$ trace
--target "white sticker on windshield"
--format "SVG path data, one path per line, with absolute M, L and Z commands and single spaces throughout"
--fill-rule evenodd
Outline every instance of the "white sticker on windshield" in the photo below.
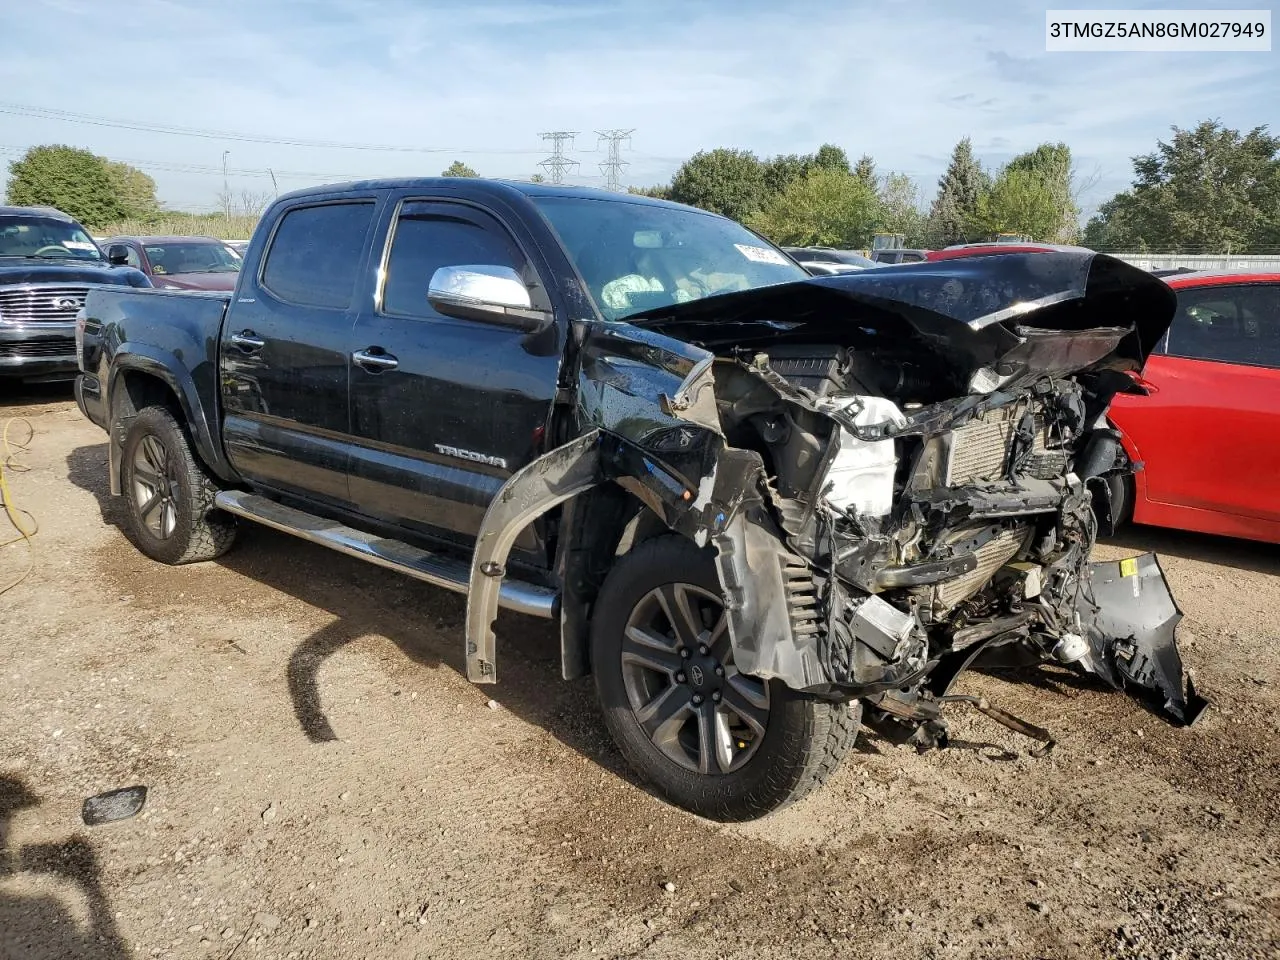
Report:
M 754 262 L 787 265 L 787 260 L 778 252 L 766 247 L 741 244 L 733 245 L 749 260 Z
M 59 245 L 71 250 L 97 250 L 96 246 L 92 242 L 68 240 L 63 242 Z

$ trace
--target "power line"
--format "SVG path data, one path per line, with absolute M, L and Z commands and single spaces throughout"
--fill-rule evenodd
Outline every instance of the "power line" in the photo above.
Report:
M 521 149 L 466 149 L 455 147 L 417 147 L 270 136 L 238 132 L 186 127 L 143 121 L 125 120 L 23 104 L 0 102 L 0 113 L 42 119 L 124 129 L 169 135 L 302 147 L 372 151 L 377 152 L 483 154 L 532 154 L 540 151 Z
M 554 184 L 563 184 L 565 170 L 576 170 L 579 165 L 578 161 L 566 158 L 563 151 L 566 141 L 571 147 L 577 131 L 554 131 L 539 133 L 540 139 L 552 142 L 552 155 L 537 164 L 548 171 L 550 182 Z
M 621 189 L 621 176 L 623 169 L 630 164 L 622 160 L 620 150 L 623 142 L 629 143 L 631 135 L 635 130 L 631 129 L 622 129 L 600 130 L 596 131 L 598 138 L 597 149 L 600 142 L 607 142 L 608 146 L 607 159 L 599 165 L 606 178 L 607 189 L 616 191 Z

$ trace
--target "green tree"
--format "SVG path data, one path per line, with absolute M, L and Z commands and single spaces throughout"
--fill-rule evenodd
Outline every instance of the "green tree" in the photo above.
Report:
M 652 185 L 654 186 L 643 187 L 629 186 L 627 189 L 628 194 L 644 196 L 660 199 L 670 199 L 670 187 L 667 185 Z
M 875 225 L 878 212 L 877 196 L 863 181 L 848 172 L 818 167 L 810 171 L 804 178 L 792 182 L 782 193 L 771 196 L 760 211 L 748 218 L 747 224 L 778 244 L 800 246 L 866 247 Z
M 1045 143 L 1012 159 L 1005 170 L 1025 172 L 1040 183 L 1052 198 L 1058 210 L 1058 221 L 1048 232 L 1031 234 L 1035 239 L 1048 242 L 1074 243 L 1079 235 L 1079 209 L 1073 197 L 1072 182 L 1073 173 L 1070 149 L 1065 143 L 1053 144 Z
M 919 189 L 912 178 L 906 174 L 890 172 L 882 178 L 878 195 L 879 203 L 878 232 L 903 235 L 906 247 L 918 247 L 925 243 L 926 217 L 921 204 Z
M 970 219 L 969 232 L 973 235 L 989 238 L 1001 233 L 1014 233 L 1038 239 L 1053 238 L 1062 223 L 1062 212 L 1059 199 L 1045 179 L 1034 171 L 1010 165 L 1003 170 L 989 189 L 978 198 L 977 208 Z
M 536 172 L 530 176 L 530 182 L 533 183 L 540 184 L 545 182 L 545 176 L 540 173 Z
M 803 178 L 814 165 L 815 157 L 811 155 L 790 154 L 786 155 L 779 154 L 763 162 L 764 187 L 767 194 L 778 194 L 782 192 L 795 181 Z
M 846 173 L 852 172 L 847 154 L 842 148 L 828 143 L 821 146 L 813 157 L 813 166 L 828 170 Z
M 990 177 L 974 156 L 970 139 L 966 136 L 955 147 L 947 171 L 939 181 L 938 191 L 929 215 L 930 243 L 939 247 L 968 241 L 974 216 L 977 212 L 979 199 L 990 188 Z
M 1101 206 L 1085 230 L 1085 243 L 1097 249 L 1157 250 L 1183 253 L 1243 251 L 1280 242 L 1280 137 L 1270 136 L 1262 125 L 1245 134 L 1225 127 L 1215 120 L 1205 120 L 1190 130 L 1174 128 L 1171 142 L 1159 142 L 1156 151 L 1133 158 L 1135 177 L 1132 186 Z
M 755 154 L 745 150 L 718 148 L 710 151 L 700 151 L 681 166 L 672 181 L 670 189 L 671 199 L 715 212 L 740 221 L 759 209 L 765 195 L 764 166 Z
M 440 175 L 444 177 L 478 177 L 477 172 L 468 165 L 460 161 L 454 160 Z
M 109 161 L 104 159 L 106 169 L 109 175 L 118 201 L 125 217 L 144 220 L 155 216 L 161 210 L 156 194 L 156 186 L 154 180 L 144 172 L 126 163 Z
M 44 145 L 30 148 L 21 159 L 10 163 L 7 202 L 18 205 L 47 205 L 56 207 L 92 229 L 121 218 L 124 211 L 106 161 L 89 151 L 64 145 Z
M 878 189 L 876 169 L 875 161 L 870 155 L 864 154 L 859 159 L 852 173 L 865 183 L 874 191 Z

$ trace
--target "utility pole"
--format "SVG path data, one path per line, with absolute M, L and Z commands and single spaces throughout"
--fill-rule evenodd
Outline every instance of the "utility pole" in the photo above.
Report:
M 538 134 L 542 140 L 552 142 L 552 155 L 537 164 L 548 171 L 549 182 L 553 184 L 562 184 L 565 170 L 576 170 L 579 165 L 578 161 L 569 159 L 564 156 L 564 145 L 566 141 L 571 147 L 577 131 L 552 131 Z
M 229 150 L 224 150 L 222 154 L 222 171 L 224 186 L 222 196 L 222 203 L 224 211 L 224 215 L 229 219 L 231 215 L 231 197 L 227 172 L 227 158 L 229 154 Z
M 635 130 L 631 129 L 622 129 L 600 130 L 596 131 L 598 137 L 597 150 L 601 142 L 608 143 L 607 159 L 599 165 L 606 178 L 606 185 L 609 190 L 617 191 L 621 189 L 621 177 L 623 169 L 630 163 L 621 159 L 621 145 L 625 142 L 629 143 L 631 135 Z
M 275 196 L 278 197 L 279 193 L 276 178 L 274 172 L 271 168 L 267 168 L 269 173 L 273 184 L 273 191 Z

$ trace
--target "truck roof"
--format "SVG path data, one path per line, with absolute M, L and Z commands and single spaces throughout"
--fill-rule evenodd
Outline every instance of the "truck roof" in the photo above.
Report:
M 51 206 L 0 206 L 0 216 L 41 216 L 66 222 L 75 223 L 74 218 L 63 212 Z
M 605 200 L 697 211 L 712 216 L 720 216 L 698 208 L 637 194 L 624 193 L 597 188 L 558 184 L 535 183 L 523 181 L 465 177 L 410 177 L 361 180 L 305 188 L 283 195 L 280 199 L 323 197 L 331 194 L 362 189 L 396 190 L 418 188 L 435 190 L 447 187 L 449 192 L 465 196 L 515 199 L 519 197 L 558 197 Z

